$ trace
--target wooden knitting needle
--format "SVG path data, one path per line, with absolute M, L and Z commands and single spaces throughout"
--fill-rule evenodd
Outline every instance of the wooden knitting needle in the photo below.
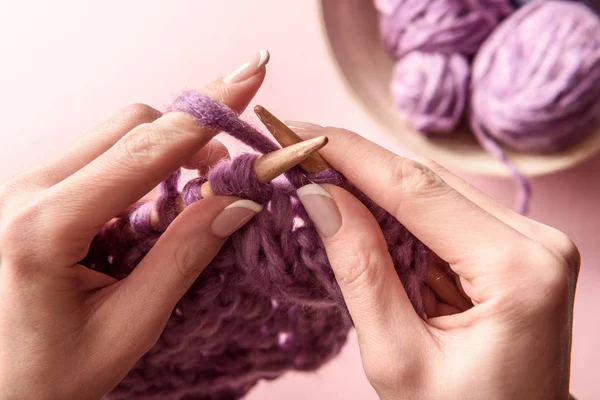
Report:
M 279 120 L 263 107 L 259 105 L 254 107 L 255 113 L 271 133 L 277 141 L 283 148 L 303 142 L 303 139 Z M 329 164 L 325 160 L 317 151 L 309 157 L 297 165 L 306 173 L 312 174 L 321 172 L 330 168 Z
M 297 165 L 308 158 L 326 145 L 328 141 L 327 137 L 321 136 L 292 145 L 261 156 L 254 162 L 253 169 L 257 179 L 261 183 L 268 183 L 291 168 Z M 208 181 L 201 186 L 200 191 L 203 199 L 215 195 Z M 156 229 L 159 225 L 159 220 L 157 212 L 155 208 L 151 213 L 151 226 Z M 178 214 L 182 212 L 184 208 L 183 202 L 179 196 L 176 201 Z
M 465 311 L 472 306 L 471 301 L 463 296 L 450 276 L 437 265 L 433 262 L 429 268 L 426 282 L 439 300 L 457 308 L 461 311 Z M 277 141 L 282 147 L 294 145 L 303 141 L 297 134 L 262 106 L 258 105 L 254 108 L 255 113 Z M 318 153 L 314 153 L 304 161 L 297 165 L 307 173 L 317 173 L 325 170 L 331 168 L 325 159 Z
M 295 144 L 264 155 L 258 158 L 254 164 L 254 172 L 258 181 L 263 184 L 271 181 L 291 168 L 302 163 L 327 144 L 328 140 L 326 136 L 321 136 Z M 201 188 L 202 197 L 206 197 L 214 195 L 210 186 L 210 182 L 205 182 Z

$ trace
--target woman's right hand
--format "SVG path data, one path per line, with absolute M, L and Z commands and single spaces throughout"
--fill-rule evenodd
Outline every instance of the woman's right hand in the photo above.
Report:
M 414 310 L 396 274 L 382 233 L 376 221 L 363 204 L 343 189 L 330 185 L 305 187 L 299 191 L 300 198 L 320 233 L 356 328 L 365 373 L 381 399 L 568 399 L 574 292 L 580 265 L 578 249 L 565 234 L 515 213 L 434 163 L 402 158 L 348 131 L 302 123 L 293 123 L 298 134 L 306 138 L 325 134 L 331 142 L 321 152 L 332 166 L 343 174 L 359 189 L 394 216 L 416 236 L 442 258 L 459 277 L 462 288 L 476 306 L 462 313 L 453 313 L 452 308 L 435 300 L 431 290 L 425 293 L 427 320 L 421 319 Z

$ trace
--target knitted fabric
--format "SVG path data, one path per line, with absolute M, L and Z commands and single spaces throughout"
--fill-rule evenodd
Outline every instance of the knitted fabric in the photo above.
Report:
M 311 176 L 305 176 L 299 168 L 292 168 L 283 178 L 267 184 L 259 183 L 251 170 L 257 154 L 243 154 L 230 161 L 223 161 L 213 168 L 206 177 L 192 179 L 179 191 L 180 171 L 161 183 L 158 201 L 140 205 L 107 223 L 96 236 L 83 263 L 89 267 L 119 279 L 127 277 L 177 215 L 177 201 L 180 196 L 186 206 L 201 199 L 199 187 L 208 179 L 215 194 L 240 196 L 264 204 L 265 208 L 246 225 L 231 236 L 217 256 L 202 273 L 175 308 L 158 342 L 133 368 L 106 399 L 237 399 L 243 396 L 261 379 L 275 379 L 287 371 L 314 371 L 337 355 L 345 342 L 352 323 L 327 258 L 322 242 L 295 194 L 296 188 L 310 182 L 341 184 L 344 177 L 332 170 Z M 367 206 L 380 224 L 397 272 L 417 312 L 424 310 L 420 293 L 427 271 L 430 251 L 413 236 L 393 217 L 358 191 L 356 196 Z M 183 111 L 194 117 L 200 125 L 226 132 L 262 153 L 276 150 L 278 146 L 226 107 L 196 93 L 185 93 L 171 105 L 170 111 Z M 159 228 L 153 229 L 150 224 L 150 213 L 154 208 L 159 214 Z

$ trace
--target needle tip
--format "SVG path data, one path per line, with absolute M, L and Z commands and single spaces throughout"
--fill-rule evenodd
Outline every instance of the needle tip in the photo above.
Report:
M 299 164 L 322 148 L 329 142 L 326 136 L 321 136 L 292 145 L 264 155 L 258 158 L 254 165 L 254 170 L 258 180 L 263 183 L 269 182 L 293 167 Z

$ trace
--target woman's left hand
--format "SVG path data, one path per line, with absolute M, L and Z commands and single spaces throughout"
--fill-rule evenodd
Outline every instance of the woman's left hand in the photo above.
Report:
M 175 305 L 204 268 L 217 253 L 229 234 L 255 214 L 249 210 L 234 213 L 224 208 L 238 200 L 231 197 L 211 197 L 188 206 L 171 225 L 131 275 L 119 281 L 78 264 L 85 256 L 93 238 L 101 226 L 145 195 L 187 161 L 187 166 L 200 169 L 228 155 L 224 147 L 212 139 L 215 133 L 199 126 L 190 116 L 182 113 L 162 114 L 147 105 L 131 105 L 102 125 L 65 153 L 45 166 L 23 174 L 0 186 L 0 392 L 5 399 L 98 399 L 117 384 L 143 354 L 150 349 L 159 337 Z M 266 59 L 262 56 L 258 62 L 250 62 L 231 79 L 218 79 L 202 92 L 240 112 L 245 108 L 264 80 Z

